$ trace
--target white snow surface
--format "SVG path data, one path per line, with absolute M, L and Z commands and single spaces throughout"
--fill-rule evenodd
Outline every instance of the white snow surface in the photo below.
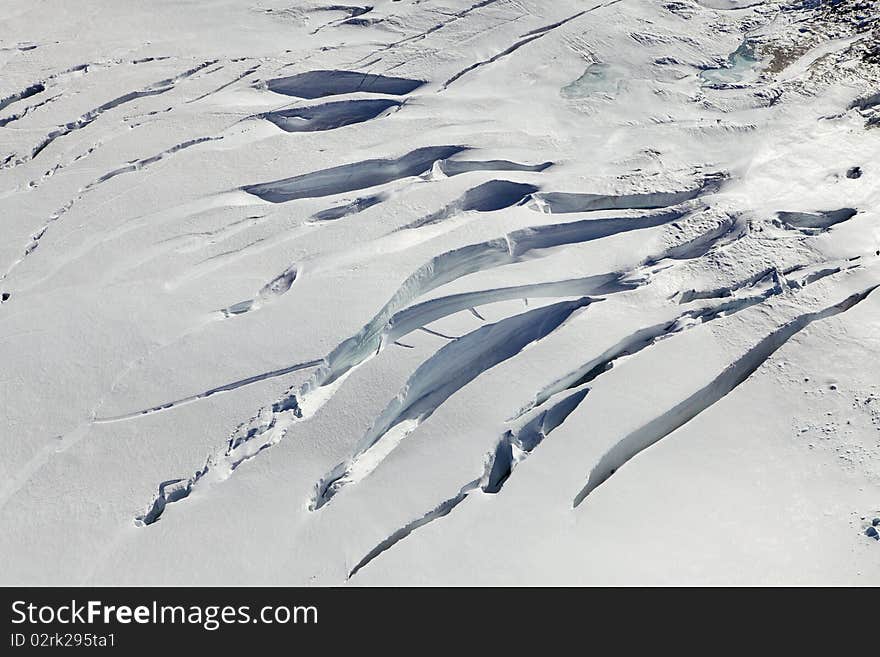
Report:
M 880 585 L 880 543 L 870 528 L 880 514 L 880 236 L 880 3 L 873 0 L 766 2 L 739 0 L 346 0 L 343 5 L 315 0 L 5 0 L 0 11 L 0 536 L 1 584 L 517 585 L 818 584 Z

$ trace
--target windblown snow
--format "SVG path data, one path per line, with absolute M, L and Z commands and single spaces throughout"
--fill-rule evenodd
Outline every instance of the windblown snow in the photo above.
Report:
M 880 3 L 876 0 L 553 0 L 378 0 L 357 7 L 310 0 L 159 0 L 149 3 L 6 0 L 0 12 L 0 535 L 4 584 L 573 585 L 642 584 L 880 584 Z

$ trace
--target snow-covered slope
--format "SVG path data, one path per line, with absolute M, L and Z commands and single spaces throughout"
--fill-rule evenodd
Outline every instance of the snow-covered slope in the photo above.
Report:
M 378 0 L 350 5 L 288 0 L 159 0 L 155 2 L 8 0 L 0 11 L 0 508 L 2 584 L 77 584 L 880 584 L 880 545 L 871 524 L 880 513 L 880 168 L 880 2 L 863 0 L 771 2 L 727 0 Z

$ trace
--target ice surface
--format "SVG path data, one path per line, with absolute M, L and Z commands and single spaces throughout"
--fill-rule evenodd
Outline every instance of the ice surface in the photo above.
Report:
M 701 71 L 700 76 L 708 85 L 721 87 L 728 85 L 732 85 L 743 82 L 753 76 L 760 62 L 756 55 L 754 45 L 745 40 L 737 49 L 730 54 L 724 65 L 717 68 L 712 68 Z
M 599 93 L 614 94 L 626 78 L 626 71 L 620 67 L 615 67 L 606 63 L 597 62 L 589 65 L 581 76 L 566 86 L 562 88 L 561 93 L 564 98 L 583 98 Z
M 6 0 L 0 34 L 0 444 L 0 551 L 4 584 L 253 584 L 330 585 L 469 584 L 880 584 L 880 392 L 876 375 L 880 349 L 880 173 L 880 67 L 876 2 L 557 0 L 373 0 L 369 3 L 89 2 Z

